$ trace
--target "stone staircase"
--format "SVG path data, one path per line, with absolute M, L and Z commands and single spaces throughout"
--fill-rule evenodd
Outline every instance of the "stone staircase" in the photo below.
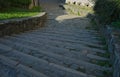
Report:
M 64 30 L 60 30 L 62 31 L 56 29 L 54 30 L 47 29 L 47 31 L 45 27 L 45 30 L 43 29 L 36 30 L 31 32 L 24 33 L 19 35 L 7 36 L 3 38 L 0 39 L 0 63 L 8 66 L 12 68 L 16 71 L 16 75 L 19 77 L 28 77 L 26 76 L 33 77 L 31 76 L 36 77 L 96 77 L 100 75 L 103 76 L 103 74 L 102 72 L 106 70 L 110 70 L 110 68 L 106 67 L 104 67 L 91 63 L 92 60 L 98 61 L 98 60 L 102 61 L 106 61 L 110 59 L 108 59 L 103 57 L 97 56 L 97 53 L 103 53 L 103 55 L 106 51 L 101 48 L 104 47 L 98 43 L 100 43 L 100 40 L 97 40 L 95 39 L 101 37 L 96 35 L 98 34 L 92 30 L 88 31 L 80 30 L 75 33 L 76 34 L 72 36 L 72 33 L 66 32 Z M 86 45 L 99 46 L 101 49 L 96 48 L 92 48 Z M 87 35 L 89 36 L 85 36 L 85 34 Z M 78 35 L 81 34 L 80 36 Z
M 47 24 L 46 22 L 46 27 L 39 29 L 31 31 L 26 32 L 18 35 L 6 36 L 2 38 L 0 38 L 0 77 L 109 77 L 103 74 L 104 71 L 109 71 L 112 69 L 111 68 L 103 66 L 98 65 L 100 64 L 96 64 L 93 62 L 104 61 L 109 61 L 109 58 L 98 56 L 98 52 L 100 54 L 105 54 L 107 50 L 104 50 L 104 45 L 101 40 L 101 36 L 98 31 L 91 29 L 86 29 L 87 26 L 90 26 L 90 20 L 87 18 L 83 18 L 70 15 L 62 15 L 63 11 L 58 7 L 59 12 L 58 13 L 56 9 L 52 12 L 53 14 L 51 15 L 50 13 L 48 20 Z M 58 19 L 54 18 L 58 16 Z M 54 16 L 51 20 L 52 15 Z

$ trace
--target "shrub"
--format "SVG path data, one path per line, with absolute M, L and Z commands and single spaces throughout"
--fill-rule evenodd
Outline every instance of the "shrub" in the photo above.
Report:
M 31 2 L 31 0 L 0 0 L 0 9 L 3 9 L 13 7 L 26 8 L 28 8 Z
M 6 0 L 0 0 L 0 10 L 2 10 L 6 8 L 10 7 L 10 2 L 9 2 Z
M 30 5 L 31 1 L 32 0 L 11 0 L 10 3 L 11 1 L 11 6 L 19 7 L 26 8 Z
M 112 27 L 119 28 L 120 30 L 120 20 L 116 21 L 111 23 Z
M 120 19 L 120 0 L 97 0 L 94 7 L 95 14 L 96 14 L 100 22 L 106 24 L 107 22 L 107 24 L 117 20 Z

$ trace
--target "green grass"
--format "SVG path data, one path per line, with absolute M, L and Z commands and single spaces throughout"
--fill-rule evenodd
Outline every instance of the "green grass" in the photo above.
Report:
M 40 7 L 35 7 L 31 9 L 25 9 L 17 8 L 11 7 L 13 8 L 5 9 L 4 11 L 0 12 L 0 20 L 3 20 L 15 18 L 21 18 L 26 17 L 33 16 L 38 14 L 42 11 Z

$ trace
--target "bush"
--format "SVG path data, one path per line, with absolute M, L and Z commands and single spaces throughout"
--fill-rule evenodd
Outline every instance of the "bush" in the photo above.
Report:
M 120 0 L 97 0 L 94 7 L 95 14 L 96 14 L 101 24 L 102 23 L 107 24 L 117 20 L 120 19 Z
M 0 0 L 0 10 L 2 10 L 6 8 L 10 7 L 10 2 L 9 2 L 6 0 Z
M 120 30 L 120 20 L 116 21 L 111 23 L 112 27 L 119 28 Z
M 11 6 L 20 7 L 24 8 L 28 8 L 31 2 L 31 0 L 11 0 L 10 3 L 11 1 Z
M 0 0 L 0 9 L 4 9 L 12 7 L 16 7 L 23 8 L 28 8 L 31 2 L 31 0 Z

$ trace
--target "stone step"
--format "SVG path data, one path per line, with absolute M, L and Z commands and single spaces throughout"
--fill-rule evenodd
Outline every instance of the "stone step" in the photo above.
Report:
M 46 31 L 49 32 L 49 31 L 52 31 L 52 32 L 62 32 L 62 33 L 65 32 L 65 33 L 70 33 L 71 34 L 72 33 L 73 34 L 73 31 L 74 33 L 77 33 L 73 35 L 76 35 L 76 34 L 81 34 L 81 33 L 90 35 L 89 34 L 93 34 L 94 35 L 94 34 L 100 36 L 100 35 L 98 35 L 99 33 L 98 31 L 95 30 L 87 30 L 87 29 L 83 29 L 82 28 L 80 29 L 80 28 L 74 26 L 74 25 L 72 25 L 71 26 L 69 25 L 67 26 L 67 24 L 69 24 L 68 22 L 67 24 L 62 24 L 62 23 L 59 23 L 60 26 L 57 26 L 59 24 L 57 23 L 57 25 L 53 24 L 51 25 L 51 23 L 56 23 L 54 22 L 55 20 L 50 20 L 50 21 L 48 21 L 48 24 L 49 26 L 46 27 L 41 29 L 36 30 L 36 31 L 39 31 L 40 30 L 40 31 Z M 58 28 L 58 27 L 60 27 Z M 52 26 L 52 27 L 51 27 Z M 35 30 L 34 31 L 35 31 Z
M 52 35 L 48 33 L 46 36 L 46 33 L 41 33 L 43 34 L 39 33 L 27 33 L 29 34 L 25 33 L 20 36 L 27 36 L 25 35 L 31 36 L 43 38 L 47 38 L 56 40 L 60 39 L 61 40 L 67 41 L 68 40 L 71 44 L 71 42 L 74 43 L 74 42 L 80 44 L 88 45 L 92 45 L 102 48 L 103 46 L 98 43 L 101 43 L 101 41 L 93 41 L 95 40 L 93 39 L 91 39 L 87 37 L 86 38 L 82 37 L 84 38 L 71 36 L 61 35 L 63 36 L 59 35 L 53 35 L 52 33 Z M 94 40 L 92 41 L 90 40 Z M 67 37 L 67 38 L 66 39 L 66 37 Z M 97 40 L 97 39 L 96 38 L 96 40 Z
M 0 62 L 0 77 L 16 77 L 16 70 L 15 69 L 3 64 Z
M 17 61 L 14 61 L 12 60 L 8 57 L 6 57 L 2 55 L 0 55 L 0 63 L 2 63 L 2 64 L 10 67 L 15 69 L 16 73 L 15 75 L 17 75 L 14 77 L 49 77 L 37 71 L 33 70 L 33 69 L 28 67 L 21 64 Z M 9 51 L 9 53 L 10 53 L 10 52 Z M 3 68 L 3 70 L 4 70 L 4 69 Z M 6 72 L 6 74 L 7 74 L 7 73 Z M 9 76 L 9 75 L 8 74 L 8 76 Z
M 17 50 L 26 54 L 27 54 L 40 58 L 48 61 L 51 62 L 61 65 L 65 67 L 68 67 L 75 70 L 85 72 L 85 71 L 90 74 L 92 74 L 90 72 L 94 73 L 94 75 L 98 75 L 96 73 L 96 69 L 98 74 L 99 71 L 99 74 L 102 74 L 102 71 L 110 69 L 108 68 L 102 67 L 94 64 L 88 63 L 90 62 L 82 61 L 85 59 L 81 60 L 83 59 L 78 59 L 78 60 L 71 57 L 72 58 L 62 55 L 55 54 L 53 53 L 49 53 L 49 51 L 44 51 L 33 47 L 24 45 L 19 43 L 12 43 L 14 42 L 9 43 L 11 42 L 7 40 L 3 40 L 6 41 L 6 45 L 8 45 L 13 48 L 13 47 Z M 94 58 L 95 60 L 96 57 L 89 54 L 88 56 Z M 87 70 L 90 69 L 92 70 Z M 5 42 L 4 43 L 5 45 Z
M 74 41 L 80 42 L 80 41 L 88 41 L 88 44 L 90 42 L 90 43 L 100 43 L 101 41 L 97 39 L 97 37 L 94 36 L 92 37 L 92 35 L 88 36 L 88 34 L 86 35 L 85 34 L 82 34 L 82 33 L 79 35 L 77 36 L 74 35 L 75 33 L 71 35 L 67 35 L 66 33 L 62 34 L 61 33 L 55 33 L 55 32 L 54 33 L 50 33 L 50 32 L 32 32 L 28 34 L 40 35 L 39 36 L 55 37 L 55 38 L 58 38 L 58 37 L 62 39 L 68 39 L 68 40 L 73 40 Z M 25 35 L 26 35 L 26 32 Z M 94 38 L 93 38 L 94 37 Z
M 50 62 L 36 57 L 26 54 L 19 52 L 15 50 L 12 50 L 14 51 L 4 54 L 4 56 L 5 56 L 12 60 L 19 62 L 19 63 L 29 67 L 30 68 L 34 69 L 35 70 L 45 74 L 46 75 L 50 77 L 90 77 L 88 75 L 81 72 L 76 71 L 62 66 L 54 64 L 55 63 L 50 63 Z
M 84 32 L 82 32 L 82 31 L 78 33 L 74 32 L 74 34 L 71 30 L 71 32 L 67 31 L 66 32 L 57 30 L 52 29 L 54 30 L 50 30 L 48 29 L 47 31 L 45 27 L 45 30 L 40 30 L 42 29 L 38 30 L 34 30 L 30 32 L 33 33 L 38 33 L 42 34 L 40 33 L 52 34 L 57 35 L 55 34 L 59 35 L 72 36 L 79 38 L 94 38 L 92 39 L 101 38 L 96 36 L 98 35 L 99 36 L 101 35 L 90 33 L 91 32 L 84 34 Z M 86 35 L 88 36 L 85 36 Z M 92 36 L 94 37 L 91 37 Z
M 83 58 L 84 58 L 84 56 L 90 56 L 86 58 L 90 58 L 90 59 L 96 59 L 96 60 L 108 60 L 109 59 L 103 58 L 103 57 L 97 56 L 95 55 L 95 52 L 92 51 L 92 48 L 91 51 L 90 50 L 88 51 L 86 50 L 86 53 L 83 50 L 85 50 L 82 48 L 89 49 L 89 48 L 86 47 L 86 48 L 81 45 L 73 45 L 73 44 L 69 44 L 65 42 L 58 42 L 58 41 L 49 40 L 47 39 L 46 41 L 45 39 L 37 38 L 33 36 L 33 37 L 31 36 L 30 38 L 29 36 L 26 35 L 26 36 L 24 36 L 24 37 L 22 36 L 22 37 L 20 36 L 21 37 L 17 36 L 18 37 L 25 40 L 31 41 L 37 44 L 37 43 L 42 43 L 47 45 L 55 46 L 60 48 L 63 49 L 63 51 L 65 51 L 67 53 L 73 52 L 72 55 L 73 53 L 76 53 L 76 56 L 78 54 L 80 56 L 80 59 L 83 59 L 84 60 Z M 68 50 L 64 50 L 64 49 L 68 49 Z M 36 39 L 35 41 L 34 39 Z M 68 50 L 70 50 L 68 51 Z M 75 51 L 77 51 L 75 52 Z M 83 56 L 83 55 L 85 55 Z M 28 37 L 29 37 L 29 38 Z M 89 55 L 90 54 L 90 55 Z M 88 60 L 89 60 L 89 59 Z
M 11 51 L 13 49 L 5 45 L 1 44 L 0 45 L 0 54 L 3 54 Z
M 65 41 L 65 39 L 62 40 L 58 38 L 57 39 L 52 39 L 52 38 L 50 40 L 54 41 L 53 40 L 59 41 L 58 42 L 69 43 L 69 44 L 72 44 L 70 45 L 71 47 L 70 48 L 72 48 L 72 45 L 73 47 L 78 47 L 76 49 L 79 48 L 80 50 L 79 51 L 83 49 L 84 50 L 84 49 L 88 49 L 86 51 L 91 51 L 92 50 L 92 52 L 106 53 L 106 51 L 101 49 L 94 48 L 93 47 L 91 48 L 91 47 L 83 46 L 81 44 L 79 44 L 76 42 L 76 43 L 71 42 L 68 40 Z M 20 40 L 19 41 L 21 40 L 27 43 L 29 43 L 29 42 L 34 43 L 35 41 L 33 42 L 32 41 L 27 41 L 28 39 L 27 40 L 24 40 L 24 38 L 20 38 L 20 36 L 19 37 L 18 36 L 16 37 L 16 36 L 13 36 L 13 37 L 6 37 L 10 39 L 13 39 L 14 41 Z M 38 42 L 34 44 L 42 45 L 41 44 L 43 45 L 44 44 L 46 46 L 50 47 L 51 44 L 49 45 L 49 42 L 48 45 L 47 45 L 41 42 L 39 43 Z M 41 37 L 38 37 L 39 39 L 41 39 Z M 58 48 L 57 46 L 53 48 Z M 16 40 L 14 40 L 15 38 Z M 77 44 L 78 46 L 76 46 Z M 42 38 L 45 39 L 45 38 Z M 62 49 L 60 48 L 60 49 Z M 27 35 L 26 35 L 27 36 Z M 21 36 L 22 37 L 22 36 Z M 34 37 L 34 36 L 33 37 Z M 46 38 L 47 38 L 47 37 Z M 49 39 L 49 38 L 48 39 Z M 72 41 L 72 40 L 71 40 Z M 53 44 L 53 43 L 52 44 Z M 74 45 L 75 45 L 75 46 Z M 52 46 L 51 46 L 52 47 Z M 72 49 L 71 50 L 72 50 Z
M 12 37 L 15 39 L 10 39 L 12 40 L 8 39 L 4 40 L 6 39 L 0 39 L 1 41 L 1 43 L 8 45 L 14 47 L 14 45 L 21 45 L 17 47 L 23 46 L 26 47 L 26 46 L 34 48 L 37 48 L 39 50 L 43 50 L 49 52 L 55 53 L 66 56 L 74 58 L 80 60 L 78 59 L 84 60 L 89 62 L 91 60 L 108 60 L 108 59 L 101 57 L 97 56 L 93 54 L 94 57 L 89 56 L 89 54 L 93 55 L 90 53 L 89 53 L 81 52 L 83 53 L 79 52 L 69 51 L 65 49 L 56 47 L 51 47 L 51 48 L 47 46 L 46 46 L 43 44 L 41 44 L 41 45 L 36 42 L 32 42 L 28 40 L 23 39 L 25 40 L 20 39 L 19 41 L 19 38 L 16 38 Z M 27 41 L 28 44 L 26 44 Z M 13 46 L 12 45 L 13 43 Z
M 103 50 L 104 46 L 97 44 L 92 43 L 83 41 L 80 41 L 80 43 L 75 43 L 69 42 L 67 39 L 63 40 L 65 39 L 61 40 L 58 36 L 57 38 L 55 37 L 50 37 L 50 38 L 46 36 L 47 37 L 44 36 L 32 34 L 28 34 L 24 35 L 15 35 L 20 38 L 21 38 L 32 39 L 30 40 L 35 39 L 37 39 L 34 41 L 37 41 L 41 43 L 41 42 L 47 42 L 49 44 L 60 44 L 58 45 L 64 47 L 68 47 L 68 48 L 66 49 L 69 49 L 69 46 L 71 48 L 78 50 L 76 49 L 80 49 L 80 50 L 85 47 L 87 48 L 87 47 L 92 49 L 95 48 L 99 48 L 99 50 Z M 29 37 L 30 38 L 28 38 L 28 37 Z M 42 40 L 43 40 L 44 41 L 42 41 Z M 66 40 L 66 41 L 65 42 L 65 40 Z M 67 41 L 68 41 L 68 42 L 67 43 Z M 71 43 L 72 43 L 72 44 L 71 45 Z
M 72 36 L 73 35 L 69 36 L 64 33 L 65 34 L 60 34 L 48 33 L 43 32 L 45 33 L 40 32 L 42 33 L 38 32 L 35 32 L 37 33 L 30 33 L 32 34 L 42 36 L 49 36 L 47 37 L 51 36 L 54 37 L 58 37 L 66 39 L 74 40 L 79 41 L 83 41 L 90 40 L 94 43 L 95 41 L 95 43 L 102 42 L 100 41 L 95 38 L 90 38 L 88 37 L 86 38 L 87 35 L 83 36 L 85 35 L 82 36 L 81 34 L 81 37 L 75 37 L 74 35 Z M 62 35 L 62 36 L 61 37 L 61 35 Z M 89 38 L 89 39 L 88 40 L 88 38 Z
M 63 28 L 62 29 L 60 28 L 56 28 L 56 25 L 52 25 L 50 26 L 49 26 L 35 30 L 31 31 L 34 32 L 42 32 L 55 33 L 60 34 L 58 33 L 63 34 L 70 35 L 79 36 L 79 38 L 81 34 L 84 35 L 89 35 L 85 37 L 88 37 L 93 36 L 93 37 L 97 36 L 95 37 L 101 37 L 101 36 L 98 31 L 97 31 L 93 30 L 95 31 L 91 30 L 81 29 L 76 28 L 76 30 L 74 30 L 72 29 L 76 26 L 73 26 L 71 29 L 69 25 L 69 29 L 67 25 L 66 27 L 66 25 L 62 27 L 63 26 L 59 26 Z M 54 23 L 55 20 L 52 19 L 52 21 L 51 19 L 49 23 L 48 21 L 48 25 L 51 25 L 49 24 Z M 62 25 L 64 24 L 59 24 Z M 57 24 L 58 24 L 58 23 L 57 22 Z M 52 26 L 52 27 L 51 28 L 51 26 Z M 29 30 L 29 32 L 30 32 L 30 31 Z

